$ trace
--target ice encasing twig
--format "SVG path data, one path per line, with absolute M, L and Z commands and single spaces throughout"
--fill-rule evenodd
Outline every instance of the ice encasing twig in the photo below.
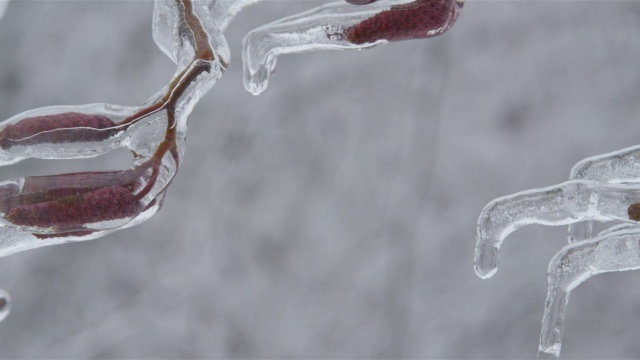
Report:
M 640 269 L 640 228 L 624 228 L 595 239 L 576 243 L 567 246 L 556 255 L 550 263 L 548 271 L 548 289 L 543 318 L 539 350 L 548 353 L 558 356 L 561 348 L 566 308 L 571 291 L 586 280 L 595 275 L 608 272 L 635 270 Z
M 54 106 L 27 111 L 0 123 L 0 166 L 12 164 L 27 158 L 56 159 L 74 159 L 98 156 L 118 148 L 128 148 L 135 156 L 133 167 L 124 171 L 81 173 L 26 178 L 0 183 L 0 257 L 40 246 L 95 239 L 113 231 L 136 225 L 150 218 L 159 210 L 168 187 L 176 175 L 184 151 L 187 119 L 193 108 L 222 75 L 229 62 L 229 50 L 222 32 L 241 9 L 260 0 L 155 0 L 153 19 L 153 38 L 157 45 L 178 67 L 170 83 L 143 104 L 135 107 L 103 104 L 76 106 Z M 278 41 L 285 33 L 290 43 L 272 42 L 278 48 L 272 54 L 323 48 L 325 39 L 341 48 L 362 48 L 386 41 L 435 36 L 447 30 L 457 18 L 462 2 L 451 0 L 390 0 L 377 2 L 356 0 L 357 6 L 341 2 L 282 20 L 264 28 L 267 32 L 280 29 Z M 320 37 L 313 38 L 315 30 L 321 30 Z M 252 43 L 250 35 L 246 44 Z
M 574 180 L 550 187 L 522 192 L 494 200 L 483 209 L 478 220 L 478 232 L 474 264 L 476 272 L 481 278 L 491 277 L 497 271 L 499 250 L 502 243 L 508 235 L 523 226 L 533 224 L 551 225 L 552 226 L 565 225 L 588 220 L 608 221 L 612 220 L 631 221 L 627 211 L 629 205 L 640 201 L 640 184 L 630 185 L 600 183 L 589 181 Z
M 82 173 L 28 178 L 0 183 L 0 257 L 35 247 L 99 238 L 109 232 L 135 225 L 149 218 L 159 209 L 167 187 L 175 176 L 183 153 L 187 118 L 196 103 L 221 76 L 227 60 L 224 41 L 218 41 L 222 34 L 211 34 L 216 28 L 209 15 L 207 7 L 194 4 L 189 0 L 157 0 L 154 9 L 154 34 L 173 37 L 160 42 L 164 49 L 176 56 L 173 60 L 179 65 L 173 80 L 146 104 L 139 107 L 122 107 L 100 104 L 75 107 L 55 107 L 33 110 L 16 116 L 0 125 L 0 165 L 13 163 L 29 157 L 52 158 L 79 158 L 99 155 L 118 147 L 126 147 L 135 153 L 134 167 L 125 171 Z M 166 31 L 165 26 L 171 26 L 176 31 Z
M 495 199 L 484 208 L 478 222 L 478 241 L 476 246 L 475 267 L 477 275 L 486 279 L 496 273 L 500 246 L 507 236 L 522 226 L 530 224 L 557 225 L 573 225 L 569 232 L 571 243 L 556 255 L 549 265 L 548 274 L 548 292 L 540 340 L 540 351 L 558 356 L 561 348 L 566 307 L 572 290 L 591 276 L 604 272 L 634 270 L 640 269 L 640 165 L 640 147 L 636 146 L 611 153 L 589 158 L 578 163 L 571 171 L 572 180 L 555 186 L 527 191 Z M 592 221 L 607 221 L 616 220 L 624 222 L 608 228 L 592 239 Z
M 280 20 L 257 29 L 248 34 L 244 41 L 243 55 L 244 69 L 244 83 L 247 90 L 256 95 L 264 91 L 268 85 L 269 77 L 275 68 L 277 57 L 283 54 L 301 53 L 318 50 L 332 50 L 363 49 L 385 42 L 431 37 L 442 34 L 454 24 L 463 5 L 463 1 L 453 0 L 415 0 L 413 1 L 377 1 L 366 6 L 347 4 L 343 1 L 331 3 L 304 13 Z
M 570 175 L 570 180 L 588 180 L 611 183 L 632 183 L 640 181 L 640 167 L 636 165 L 640 159 L 640 146 L 634 146 L 628 148 L 613 152 L 587 158 L 577 163 L 572 169 Z M 591 239 L 593 231 L 593 221 L 586 221 L 568 225 L 568 239 L 570 243 L 572 242 Z

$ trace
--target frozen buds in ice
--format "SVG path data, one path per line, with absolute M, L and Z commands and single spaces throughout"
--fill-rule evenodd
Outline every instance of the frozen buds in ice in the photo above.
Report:
M 121 186 L 112 186 L 86 192 L 79 191 L 53 200 L 30 204 L 18 205 L 11 208 L 6 216 L 7 220 L 16 225 L 55 228 L 78 227 L 86 224 L 125 218 L 135 215 L 141 209 L 135 196 L 129 189 Z
M 138 214 L 144 209 L 133 190 L 145 179 L 139 174 L 144 173 L 143 169 L 109 172 L 93 172 L 25 178 L 19 182 L 7 182 L 4 186 L 0 186 L 0 213 L 5 221 L 15 225 L 42 228 L 50 232 L 64 232 L 87 228 L 90 224 L 107 221 L 129 218 Z
M 349 42 L 356 44 L 374 43 L 380 40 L 395 41 L 432 37 L 443 33 L 454 24 L 464 3 L 458 0 L 418 0 L 410 3 L 393 6 L 388 10 L 383 11 L 346 30 L 346 37 Z
M 55 144 L 78 142 L 95 142 L 104 140 L 113 135 L 116 131 L 114 121 L 103 115 L 97 115 L 85 114 L 74 112 L 63 113 L 32 117 L 28 117 L 6 126 L 0 132 L 0 148 L 5 149 L 21 145 L 25 146 L 48 143 Z

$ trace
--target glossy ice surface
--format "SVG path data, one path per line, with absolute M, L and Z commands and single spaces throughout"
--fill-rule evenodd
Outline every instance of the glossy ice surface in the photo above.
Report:
M 176 174 L 185 151 L 187 120 L 194 107 L 222 76 L 230 62 L 230 51 L 222 33 L 236 14 L 245 7 L 258 2 L 254 0 L 240 1 L 156 0 L 154 4 L 152 34 L 158 48 L 178 66 L 175 74 L 168 84 L 140 106 L 123 106 L 98 103 L 80 106 L 49 106 L 23 112 L 0 123 L 0 166 L 12 165 L 26 159 L 79 159 L 96 157 L 121 148 L 129 150 L 135 159 L 129 169 L 110 171 L 94 171 L 30 177 L 0 182 L 0 257 L 38 247 L 99 238 L 111 232 L 140 224 L 154 215 L 161 207 L 168 188 Z M 308 37 L 309 32 L 320 32 L 325 40 L 335 35 L 330 26 L 339 25 L 342 38 L 349 27 L 380 15 L 387 16 L 410 4 L 405 1 L 381 1 L 374 6 L 360 6 L 338 2 L 283 21 L 277 26 L 286 32 L 287 44 L 263 42 L 258 45 L 268 53 L 287 53 L 278 49 L 292 46 L 303 52 L 325 48 L 324 43 Z M 402 40 L 430 37 L 446 31 L 457 17 L 457 5 L 433 8 L 443 13 L 446 21 L 431 22 L 421 17 L 410 25 L 422 23 L 422 31 L 408 33 Z M 251 54 L 262 51 L 252 47 L 257 44 L 245 41 L 248 58 L 259 61 L 258 66 L 273 71 L 275 60 L 257 58 Z M 408 26 L 400 25 L 393 28 L 395 33 L 410 30 Z M 274 34 L 270 25 L 261 30 L 266 37 Z M 383 38 L 377 35 L 365 43 L 378 43 Z M 360 42 L 340 48 L 360 48 L 364 43 Z M 420 10 L 431 0 L 417 0 Z M 369 25 L 363 33 L 376 30 Z M 405 19 L 412 14 L 402 10 Z
M 561 184 L 545 188 L 526 191 L 494 200 L 484 208 L 478 222 L 478 235 L 475 258 L 476 274 L 482 278 L 488 278 L 496 274 L 501 243 L 513 232 L 524 225 L 539 224 L 551 226 L 569 225 L 569 245 L 560 251 L 549 264 L 548 275 L 548 290 L 541 332 L 539 350 L 556 356 L 560 355 L 566 310 L 571 291 L 591 277 L 602 273 L 640 269 L 640 226 L 637 208 L 640 204 L 640 162 L 638 157 L 640 147 L 636 146 L 611 153 L 588 158 L 579 162 L 571 171 L 571 180 Z M 601 222 L 619 221 L 624 223 L 607 228 L 595 237 L 592 233 L 594 219 Z
M 5 358 L 259 358 L 533 358 L 537 349 L 546 291 L 546 272 L 549 260 L 566 242 L 566 227 L 524 227 L 504 243 L 499 272 L 490 281 L 478 280 L 471 265 L 477 220 L 481 208 L 495 197 L 566 181 L 569 169 L 581 158 L 637 144 L 637 60 L 640 56 L 638 11 L 634 2 L 467 2 L 458 23 L 445 35 L 425 41 L 400 42 L 357 53 L 333 52 L 282 57 L 268 90 L 257 98 L 242 89 L 241 39 L 255 27 L 324 4 L 319 1 L 265 1 L 241 12 L 226 32 L 233 59 L 224 77 L 196 107 L 190 121 L 186 154 L 161 211 L 142 226 L 111 234 L 100 241 L 42 248 L 0 260 L 0 285 L 13 295 L 12 313 L 0 327 L 0 353 Z M 0 24 L 0 110 L 3 120 L 32 107 L 97 102 L 138 105 L 168 82 L 176 66 L 158 51 L 149 34 L 153 3 L 100 1 L 93 3 L 16 1 Z M 562 358 L 635 358 L 639 352 L 637 318 L 640 294 L 634 286 L 639 272 L 598 275 L 581 285 L 571 297 Z M 27 161 L 0 169 L 2 179 L 80 171 L 97 171 L 127 168 L 125 150 L 80 161 Z M 89 78 L 101 86 L 86 86 Z M 36 48 L 48 57 L 33 55 Z

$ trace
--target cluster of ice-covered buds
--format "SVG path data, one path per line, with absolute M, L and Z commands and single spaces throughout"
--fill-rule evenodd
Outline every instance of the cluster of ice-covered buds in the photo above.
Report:
M 140 106 L 124 106 L 104 104 L 46 107 L 25 112 L 0 123 L 0 167 L 29 158 L 52 159 L 71 159 L 95 157 L 121 147 L 129 149 L 134 155 L 134 165 L 127 170 L 105 172 L 88 172 L 25 178 L 0 182 L 0 257 L 41 246 L 100 238 L 108 233 L 136 225 L 150 218 L 160 209 L 166 191 L 176 174 L 184 150 L 188 116 L 196 104 L 223 74 L 229 62 L 229 52 L 223 32 L 237 13 L 258 0 L 155 0 L 153 21 L 153 37 L 157 45 L 179 67 L 170 83 Z M 432 37 L 443 33 L 453 25 L 463 4 L 460 0 L 349 0 L 335 2 L 264 26 L 249 33 L 244 41 L 245 87 L 256 95 L 265 89 L 278 55 L 324 49 L 360 49 L 391 41 Z M 0 321 L 9 312 L 9 296 L 0 290 Z
M 538 224 L 552 226 L 569 225 L 569 245 L 564 246 L 549 263 L 547 276 L 548 284 L 539 347 L 539 351 L 559 356 L 561 350 L 567 305 L 571 292 L 578 286 L 593 276 L 604 273 L 640 269 L 640 161 L 640 145 L 621 150 L 584 159 L 572 168 L 569 181 L 545 188 L 529 190 L 495 199 L 484 208 L 478 220 L 478 233 L 475 260 L 476 273 L 482 278 L 492 277 L 497 272 L 499 251 L 504 240 L 513 232 L 525 225 Z M 615 221 L 620 222 L 595 235 L 593 231 L 593 221 L 608 222 Z

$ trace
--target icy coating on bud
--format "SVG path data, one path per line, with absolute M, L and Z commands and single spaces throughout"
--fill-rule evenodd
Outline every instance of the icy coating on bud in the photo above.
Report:
M 68 195 L 53 201 L 48 201 L 31 205 L 19 205 L 11 209 L 6 217 L 10 221 L 16 225 L 46 227 L 60 227 L 77 226 L 85 224 L 124 218 L 135 215 L 139 211 L 140 205 L 131 191 L 123 187 L 107 187 L 82 194 Z
M 390 9 L 382 12 L 346 30 L 346 39 L 355 44 L 373 43 L 380 40 L 395 41 L 431 37 L 441 34 L 450 28 L 455 22 L 464 3 L 457 0 L 419 0 L 412 3 L 394 6 Z
M 30 145 L 46 143 L 58 144 L 61 143 L 80 142 L 101 141 L 109 137 L 115 133 L 115 123 L 110 119 L 102 115 L 92 115 L 73 112 L 59 114 L 49 115 L 27 118 L 21 120 L 16 123 L 8 125 L 0 131 L 0 148 L 7 149 L 13 146 L 20 145 Z
M 454 24 L 463 6 L 463 1 L 449 0 L 431 0 L 397 1 L 380 0 L 372 2 L 358 1 L 357 6 L 347 5 L 342 1 L 328 4 L 302 14 L 289 17 L 254 30 L 245 37 L 243 52 L 245 88 L 256 96 L 266 90 L 271 75 L 275 69 L 277 57 L 284 54 L 301 53 L 317 50 L 340 50 L 363 49 L 388 41 L 394 41 L 433 37 L 444 33 Z
M 92 172 L 30 177 L 0 183 L 0 257 L 43 246 L 96 239 L 111 232 L 137 225 L 149 219 L 159 210 L 168 188 L 175 177 L 185 150 L 187 121 L 195 105 L 222 76 L 229 64 L 229 50 L 223 32 L 240 10 L 261 0 L 154 0 L 152 36 L 156 44 L 177 66 L 177 71 L 169 83 L 140 106 L 97 104 L 74 106 L 56 106 L 31 110 L 13 117 L 0 125 L 0 167 L 29 158 L 52 159 L 73 159 L 94 157 L 119 148 L 126 148 L 134 154 L 134 164 L 130 169 L 110 172 Z M 360 49 L 372 46 L 381 39 L 398 40 L 434 36 L 447 30 L 457 17 L 461 3 L 419 0 L 341 0 L 280 20 L 250 32 L 244 41 L 245 85 L 254 94 L 264 91 L 278 54 L 327 49 Z M 0 291 L 0 320 L 9 312 L 9 296 Z

